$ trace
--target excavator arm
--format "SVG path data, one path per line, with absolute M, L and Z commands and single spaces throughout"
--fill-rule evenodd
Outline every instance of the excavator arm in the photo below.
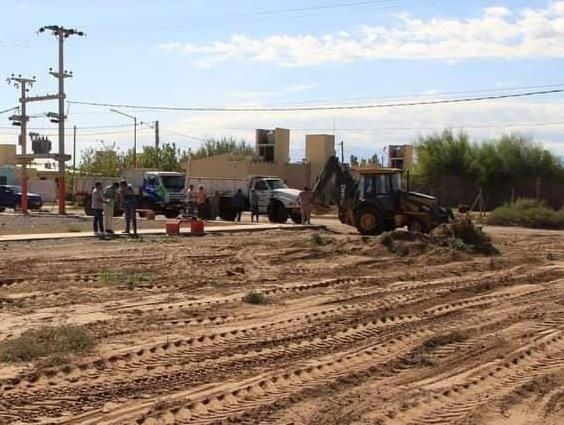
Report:
M 357 186 L 357 182 L 346 165 L 341 163 L 336 156 L 332 156 L 328 160 L 314 186 L 312 194 L 313 202 L 314 206 L 319 210 L 329 208 L 331 204 L 337 203 L 339 210 L 339 216 L 342 222 L 346 222 L 351 221 L 344 216 L 351 216 L 351 208 L 358 195 Z

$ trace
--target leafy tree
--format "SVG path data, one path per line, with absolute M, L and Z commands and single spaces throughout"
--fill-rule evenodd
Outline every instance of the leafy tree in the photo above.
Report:
M 81 152 L 81 161 L 79 167 L 79 172 L 82 174 L 87 174 L 107 176 L 117 176 L 124 167 L 124 158 L 117 148 L 116 144 L 110 145 L 102 145 L 102 149 L 88 148 Z
M 196 151 L 192 153 L 192 159 L 195 159 L 214 156 L 229 153 L 241 156 L 253 156 L 256 154 L 255 149 L 244 141 L 238 141 L 232 137 L 224 137 L 219 139 L 211 138 L 205 141 Z

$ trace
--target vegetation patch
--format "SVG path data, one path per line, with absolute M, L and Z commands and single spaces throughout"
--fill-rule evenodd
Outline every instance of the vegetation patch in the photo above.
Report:
M 105 284 L 126 285 L 128 289 L 132 290 L 144 283 L 146 283 L 150 280 L 146 273 L 133 272 L 129 271 L 114 270 L 110 269 L 105 269 L 99 273 L 98 277 L 101 282 Z
M 29 361 L 50 356 L 63 357 L 68 354 L 84 352 L 93 348 L 95 344 L 95 340 L 93 336 L 80 326 L 70 325 L 64 325 L 53 327 L 44 327 L 34 330 L 27 330 L 18 337 L 4 341 L 0 345 L 0 361 L 8 362 Z
M 501 207 L 497 208 L 488 216 L 487 223 L 491 225 L 510 226 L 520 226 L 533 228 L 556 229 L 564 229 L 564 209 L 558 211 L 551 208 L 546 202 L 533 199 L 520 199 L 514 202 L 506 204 Z
M 262 305 L 270 303 L 270 299 L 264 294 L 260 292 L 253 290 L 246 294 L 243 298 L 243 302 L 254 305 Z
M 323 246 L 325 246 L 329 244 L 329 240 L 318 233 L 313 233 L 311 236 L 310 241 L 311 245 L 318 247 Z

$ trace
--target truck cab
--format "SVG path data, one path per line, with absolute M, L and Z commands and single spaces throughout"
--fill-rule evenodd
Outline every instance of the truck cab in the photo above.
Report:
M 177 172 L 149 171 L 144 173 L 143 177 L 142 192 L 142 204 L 143 208 L 150 209 L 161 212 L 167 217 L 176 217 L 184 207 L 185 175 Z

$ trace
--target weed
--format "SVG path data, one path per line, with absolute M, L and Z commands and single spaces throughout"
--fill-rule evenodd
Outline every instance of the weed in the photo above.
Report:
M 329 242 L 328 240 L 318 233 L 314 233 L 311 237 L 310 242 L 313 246 L 326 246 Z
M 101 282 L 107 284 L 123 284 L 123 282 L 130 291 L 134 289 L 141 284 L 146 282 L 150 279 L 144 274 L 135 272 L 127 271 L 118 271 L 110 269 L 105 269 L 99 273 L 98 277 Z
M 271 301 L 270 300 L 266 295 L 260 292 L 253 290 L 248 293 L 243 297 L 243 301 L 246 303 L 254 305 L 262 305 L 267 304 Z
M 76 353 L 86 351 L 94 347 L 95 343 L 94 337 L 88 333 L 85 329 L 79 326 L 69 325 L 64 325 L 53 327 L 43 327 L 36 330 L 27 330 L 18 337 L 4 341 L 0 345 L 0 360 L 9 362 L 26 361 L 53 355 L 55 363 L 67 354 Z

